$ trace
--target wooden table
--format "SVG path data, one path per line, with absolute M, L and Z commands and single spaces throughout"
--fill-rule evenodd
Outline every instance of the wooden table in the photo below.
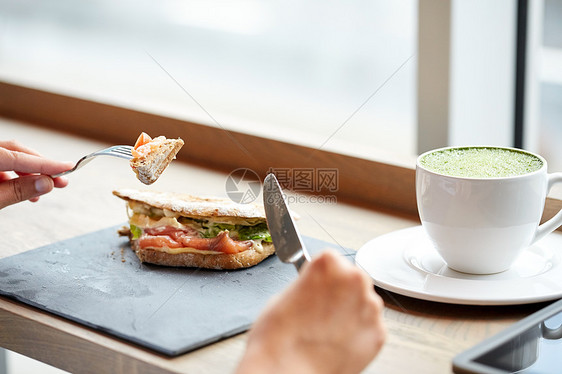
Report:
M 1 346 L 74 373 L 227 373 L 233 371 L 244 350 L 246 334 L 242 334 L 175 358 L 168 358 L 14 301 L 0 298 L 0 342 Z M 504 328 L 524 316 L 539 309 L 543 304 L 518 306 L 486 307 L 450 305 L 413 299 L 377 289 L 386 302 L 384 315 L 388 330 L 388 340 L 380 355 L 366 368 L 365 373 L 425 373 L 430 374 L 451 372 L 451 361 L 456 354 Z M 112 189 L 129 187 L 142 188 L 125 160 L 100 158 L 69 177 L 69 186 L 42 197 L 38 203 L 26 202 L 0 210 L 0 225 L 3 239 L 0 243 L 0 258 L 125 222 L 126 214 L 123 202 L 112 195 Z M 399 229 L 418 225 L 417 217 L 398 215 L 391 211 L 377 211 L 341 203 L 331 205 L 310 203 L 305 201 L 293 207 L 302 216 L 299 225 L 303 234 L 357 249 L 374 237 Z M 16 139 L 53 159 L 76 160 L 85 154 L 110 145 L 0 118 L 1 139 Z M 226 174 L 197 167 L 176 161 L 152 187 L 156 189 L 225 196 Z

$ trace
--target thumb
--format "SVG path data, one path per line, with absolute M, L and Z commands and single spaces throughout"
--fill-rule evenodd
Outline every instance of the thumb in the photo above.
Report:
M 0 184 L 0 209 L 13 204 L 34 198 L 47 193 L 53 189 L 54 185 L 52 178 L 44 175 L 30 175 L 17 178 L 11 179 Z

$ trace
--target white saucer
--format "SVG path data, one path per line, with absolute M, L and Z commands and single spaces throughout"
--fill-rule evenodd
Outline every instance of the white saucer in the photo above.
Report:
M 371 240 L 358 250 L 355 262 L 372 277 L 374 284 L 384 289 L 403 295 L 426 300 L 457 304 L 484 305 L 503 305 L 532 303 L 562 298 L 562 269 L 560 251 L 562 251 L 562 234 L 556 233 L 550 234 L 524 251 L 511 268 L 505 272 L 488 275 L 477 275 L 462 273 L 449 269 L 433 247 L 421 225 L 389 233 Z

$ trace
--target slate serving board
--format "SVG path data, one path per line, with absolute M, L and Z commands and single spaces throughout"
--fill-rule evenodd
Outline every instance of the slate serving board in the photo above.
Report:
M 127 238 L 118 236 L 119 225 L 35 249 L 0 260 L 0 294 L 166 355 L 175 356 L 245 331 L 255 320 L 270 297 L 284 289 L 298 275 L 293 265 L 282 264 L 276 256 L 272 256 L 252 268 L 230 271 L 172 268 L 141 263 L 129 247 Z M 332 244 L 304 236 L 305 245 L 312 254 L 327 248 L 339 249 Z

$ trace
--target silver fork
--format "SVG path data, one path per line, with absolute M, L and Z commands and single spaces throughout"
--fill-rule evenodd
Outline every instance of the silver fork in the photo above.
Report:
M 134 147 L 125 145 L 118 145 L 94 152 L 83 157 L 79 160 L 73 168 L 64 172 L 50 176 L 53 178 L 56 178 L 68 174 L 77 170 L 85 165 L 95 158 L 95 157 L 104 155 L 107 156 L 112 156 L 127 159 L 129 160 L 133 158 L 131 151 Z

